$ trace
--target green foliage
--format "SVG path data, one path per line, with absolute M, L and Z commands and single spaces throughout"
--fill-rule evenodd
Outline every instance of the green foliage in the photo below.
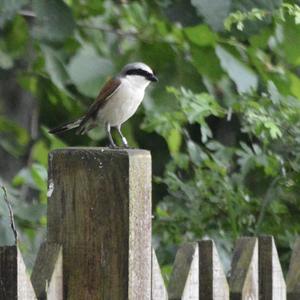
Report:
M 300 80 L 299 75 L 300 49 L 299 6 L 291 1 L 228 0 L 224 1 L 184 0 L 131 1 L 117 5 L 114 1 L 60 0 L 26 2 L 28 1 L 3 1 L 1 9 L 4 13 L 0 21 L 0 75 L 4 77 L 14 72 L 20 87 L 34 96 L 38 103 L 40 114 L 40 128 L 38 137 L 34 138 L 23 128 L 4 117 L 0 118 L 1 148 L 20 159 L 30 147 L 31 161 L 20 170 L 10 184 L 9 194 L 12 199 L 19 229 L 32 248 L 38 244 L 33 228 L 41 228 L 45 222 L 47 152 L 58 147 L 81 144 L 93 146 L 106 143 L 102 130 L 94 130 L 87 138 L 68 134 L 58 138 L 47 133 L 48 128 L 78 117 L 92 101 L 102 83 L 129 61 L 143 60 L 156 70 L 160 81 L 157 85 L 149 88 L 142 108 L 123 128 L 132 145 L 148 148 L 152 151 L 154 176 L 154 243 L 167 275 L 177 246 L 183 242 L 208 237 L 215 239 L 226 263 L 234 240 L 240 235 L 275 234 L 285 265 L 290 245 L 300 230 L 298 219 L 299 210 L 300 164 Z M 33 201 L 24 202 L 21 191 L 31 189 Z M 0 219 L 2 232 L 6 213 L 4 209 Z M 24 5 L 35 17 L 24 16 Z M 5 232 L 1 241 L 6 243 L 9 232 Z M 0 112 L 5 110 L 1 101 Z M 36 214 L 27 212 L 36 209 Z
M 44 1 L 46 0 L 33 0 L 32 4 L 32 8 L 36 16 L 36 21 L 35 26 L 33 29 L 33 33 L 37 39 L 55 42 L 63 42 L 66 38 L 70 36 L 74 30 L 75 24 L 70 8 L 62 1 L 58 0 Z
M 28 144 L 29 140 L 29 136 L 27 131 L 17 125 L 13 122 L 4 117 L 0 117 L 0 130 L 2 133 L 3 138 L 0 140 L 0 144 L 3 149 L 15 156 L 21 155 L 24 151 L 24 147 Z
M 23 6 L 29 2 L 28 0 L 1 0 L 0 5 L 0 13 L 1 11 L 0 20 L 0 28 L 8 21 L 14 17 L 18 10 L 22 8 L 22 6 Z
M 205 0 L 191 0 L 192 5 L 196 8 L 197 12 L 203 17 L 207 24 L 209 24 L 214 30 L 218 31 L 223 29 L 223 23 L 228 14 L 230 10 L 231 2 L 231 0 L 217 0 L 213 1 Z
M 70 75 L 71 79 L 76 85 L 79 91 L 84 95 L 94 97 L 98 95 L 99 91 L 99 87 L 103 82 L 107 76 L 113 72 L 113 66 L 110 60 L 103 58 L 99 57 L 93 47 L 86 47 L 81 48 L 79 52 L 72 58 L 68 67 L 68 71 Z
M 240 58 L 238 53 L 236 53 L 236 56 L 233 55 L 220 46 L 216 46 L 216 53 L 220 61 L 222 67 L 224 71 L 226 71 L 231 80 L 236 84 L 237 89 L 240 94 L 247 93 L 251 92 L 251 90 L 256 90 L 258 84 L 258 80 L 257 76 L 254 71 L 249 68 L 245 62 L 244 64 Z
M 278 9 L 272 10 L 268 10 L 257 8 L 253 8 L 250 10 L 244 12 L 239 10 L 232 13 L 225 19 L 224 25 L 227 30 L 231 30 L 234 24 L 238 30 L 244 30 L 244 22 L 248 20 L 253 21 L 263 21 L 267 17 L 271 15 L 278 19 L 282 21 L 286 21 L 286 15 L 294 17 L 295 24 L 300 24 L 300 7 L 296 4 L 283 3 Z
M 26 252 L 26 261 L 30 269 L 32 268 L 35 260 L 35 255 L 40 243 L 44 239 L 46 220 L 46 205 L 45 200 L 42 204 L 38 199 L 34 199 L 30 204 L 25 202 L 23 198 L 24 190 L 16 188 L 10 187 L 7 192 L 9 202 L 11 203 L 17 230 L 21 235 L 19 237 L 21 249 Z M 11 229 L 8 207 L 7 206 L 4 199 L 4 193 L 2 189 L 0 191 L 0 227 L 1 245 L 11 245 L 15 243 L 13 233 Z M 32 182 L 33 190 L 37 191 L 33 180 Z M 30 181 L 31 176 L 26 176 L 26 182 Z M 45 185 L 45 176 L 42 181 Z M 23 176 L 25 176 L 25 172 L 23 172 Z M 1 181 L 0 186 L 2 186 Z

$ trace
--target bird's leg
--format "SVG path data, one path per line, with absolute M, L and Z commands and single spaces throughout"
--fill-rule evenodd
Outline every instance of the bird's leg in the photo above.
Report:
M 105 127 L 106 131 L 107 134 L 110 142 L 110 146 L 111 148 L 115 148 L 117 147 L 113 140 L 112 136 L 111 135 L 111 127 L 109 123 L 106 123 Z
M 122 140 L 122 144 L 123 144 L 125 148 L 129 148 L 127 141 L 127 140 L 123 134 L 122 135 L 121 129 L 121 125 L 118 125 L 117 128 L 117 130 L 119 134 L 120 135 Z

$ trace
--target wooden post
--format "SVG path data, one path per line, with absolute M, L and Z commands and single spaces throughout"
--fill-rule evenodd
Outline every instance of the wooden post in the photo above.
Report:
M 229 300 L 229 289 L 225 274 L 224 275 L 223 267 L 220 261 L 218 253 L 215 245 L 212 240 L 203 240 L 198 243 L 199 247 L 199 300 Z
M 164 281 L 161 272 L 160 268 L 155 252 L 154 248 L 152 251 L 152 282 L 151 291 L 152 297 L 151 295 L 151 300 L 168 300 L 168 296 Z
M 230 286 L 230 299 L 234 300 L 238 300 L 245 299 L 254 300 L 259 299 L 259 293 L 258 270 L 258 245 L 257 238 L 248 237 L 244 237 L 239 239 L 236 243 L 231 267 Z
M 27 274 L 24 262 L 21 254 L 17 246 L 4 246 L 0 248 L 0 300 L 8 300 L 12 299 L 21 300 L 35 300 L 36 298 L 34 291 L 29 278 Z
M 199 300 L 199 264 L 198 247 L 197 242 L 193 244 L 186 244 L 180 247 L 177 252 L 169 284 L 168 289 L 169 300 L 175 300 L 179 299 L 184 300 Z
M 282 272 L 281 266 L 279 260 L 277 250 L 272 236 L 259 236 L 259 282 L 260 300 L 286 300 L 286 286 Z
M 151 161 L 150 152 L 143 150 L 135 150 L 96 148 L 68 148 L 52 151 L 49 156 L 49 190 L 48 213 L 48 241 L 61 244 L 63 248 L 63 281 L 64 299 L 80 300 L 85 299 L 97 299 L 102 300 L 113 299 L 146 300 L 151 298 Z
M 62 257 L 62 247 L 58 244 L 52 243 L 48 243 L 46 240 L 41 246 L 32 272 L 31 279 L 36 295 L 39 300 L 63 300 L 63 284 Z
M 292 255 L 290 262 L 289 269 L 287 276 L 286 282 L 287 288 L 287 299 L 290 300 L 299 300 L 300 298 L 300 238 L 298 237 L 294 245 Z

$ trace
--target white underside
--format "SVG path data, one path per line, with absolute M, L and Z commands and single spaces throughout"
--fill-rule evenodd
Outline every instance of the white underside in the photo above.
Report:
M 121 84 L 117 90 L 110 98 L 104 106 L 99 112 L 97 118 L 101 123 L 108 123 L 114 127 L 120 126 L 132 116 L 136 111 L 138 107 L 141 103 L 143 99 L 144 95 L 145 89 L 148 86 L 149 82 L 140 76 L 128 76 L 121 79 Z

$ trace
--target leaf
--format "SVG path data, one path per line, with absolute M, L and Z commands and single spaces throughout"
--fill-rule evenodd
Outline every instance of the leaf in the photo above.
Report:
M 170 134 L 173 130 L 180 131 L 182 126 L 185 121 L 185 117 L 182 112 L 173 111 L 171 112 L 152 113 L 151 116 L 149 115 L 146 117 L 142 126 L 143 129 L 149 131 L 155 131 L 165 138 L 166 140 L 169 138 Z
M 208 139 L 213 137 L 211 129 L 209 127 L 206 123 L 202 123 L 204 124 L 201 124 L 201 139 L 203 143 L 205 143 L 209 140 Z
M 207 25 L 196 25 L 198 26 L 190 27 L 185 27 L 184 31 L 189 40 L 195 44 L 199 46 L 211 46 L 215 45 L 217 37 L 215 33 L 211 31 Z
M 238 11 L 242 13 L 248 13 L 253 17 L 239 25 L 239 26 L 243 26 L 244 30 L 241 36 L 248 36 L 258 32 L 262 29 L 263 25 L 266 25 L 272 22 L 272 18 L 271 13 L 275 11 L 281 4 L 283 0 L 232 0 L 231 10 L 232 14 Z M 268 12 L 264 15 L 263 11 Z M 262 18 L 261 12 L 264 16 Z
M 70 9 L 62 0 L 33 0 L 33 9 L 36 15 L 36 23 L 34 27 L 34 35 L 39 39 L 57 42 L 62 42 L 73 33 L 75 27 L 75 23 Z
M 194 46 L 196 47 L 192 47 L 191 51 L 192 57 L 192 64 L 195 66 L 199 73 L 210 78 L 210 79 L 217 80 L 221 79 L 221 77 L 224 73 L 219 63 L 219 61 L 213 47 L 201 47 Z
M 72 11 L 75 15 L 76 19 L 83 18 L 83 16 L 97 16 L 102 15 L 105 11 L 105 9 L 109 9 L 109 7 L 115 4 L 109 4 L 110 6 L 104 1 L 94 0 L 83 1 L 79 0 L 66 0 L 65 2 L 72 6 Z
M 40 141 L 36 142 L 32 148 L 32 158 L 39 163 L 45 166 L 47 166 L 48 161 L 48 157 L 49 149 L 46 144 L 43 140 L 38 140 Z
M 267 83 L 268 89 L 268 93 L 269 91 L 271 101 L 275 104 L 278 104 L 280 102 L 280 98 L 281 96 L 276 86 L 273 81 L 269 80 Z
M 191 0 L 192 5 L 196 8 L 198 14 L 202 16 L 207 24 L 211 26 L 214 30 L 219 31 L 223 31 L 224 27 L 223 23 L 228 14 L 230 10 L 231 4 L 231 0 L 212 0 L 214 1 L 208 0 Z
M 22 202 L 24 203 L 17 203 L 13 208 L 15 216 L 19 219 L 33 223 L 38 222 L 43 216 L 44 218 L 47 213 L 47 209 L 45 204 L 35 203 L 30 204 L 30 205 L 24 201 Z
M 250 92 L 257 89 L 258 83 L 258 79 L 256 74 L 246 65 L 236 58 L 222 47 L 218 45 L 216 48 L 216 53 L 220 60 L 222 68 L 227 72 L 229 76 L 235 83 L 240 94 Z
M 56 52 L 51 48 L 47 46 L 43 45 L 41 48 L 44 54 L 45 60 L 45 65 L 46 69 L 50 76 L 53 83 L 59 88 L 63 90 L 65 90 L 64 84 L 69 78 L 68 74 L 66 70 L 62 60 L 60 58 L 58 53 Z
M 167 142 L 169 149 L 170 153 L 173 154 L 178 153 L 179 150 L 182 142 L 182 137 L 181 133 L 177 128 L 176 130 L 175 128 L 171 130 L 167 138 Z
M 256 48 L 262 49 L 268 47 L 268 44 L 270 37 L 273 33 L 272 29 L 268 27 L 269 28 L 264 28 L 258 33 L 260 34 L 252 35 L 249 40 L 252 46 Z
M 202 155 L 202 151 L 199 145 L 195 143 L 191 140 L 188 140 L 187 143 L 187 148 L 191 161 L 195 164 L 199 166 L 203 159 Z
M 0 28 L 8 21 L 12 19 L 17 12 L 18 11 L 25 5 L 30 1 L 27 0 L 1 0 L 0 3 L 0 13 L 1 11 L 0 18 Z
M 295 10 L 294 14 L 295 12 L 295 24 L 298 25 L 300 24 L 300 7 L 297 5 L 296 4 L 294 10 Z
M 278 126 L 275 123 L 271 122 L 266 122 L 264 125 L 265 127 L 269 129 L 270 135 L 272 139 L 276 139 L 280 137 L 282 137 L 282 133 Z
M 108 77 L 112 73 L 113 69 L 113 65 L 111 61 L 107 59 L 100 57 L 92 47 L 84 47 L 73 57 L 67 69 L 70 76 L 72 80 L 76 85 L 79 91 L 84 95 L 92 97 L 96 97 L 98 94 L 101 86 Z
M 171 21 L 172 22 L 176 22 L 181 24 L 184 26 L 190 26 L 199 23 L 199 18 L 195 10 L 190 1 L 183 0 L 179 0 L 171 1 L 167 0 L 162 6 L 162 9 L 166 15 Z
M 182 111 L 186 116 L 190 124 L 197 122 L 201 125 L 205 124 L 205 118 L 212 115 L 216 116 L 220 116 L 224 113 L 222 109 L 214 98 L 214 97 L 207 93 L 195 94 L 188 90 L 181 88 L 182 95 L 179 97 L 177 96 L 179 101 L 181 105 Z
M 249 11 L 253 9 L 263 9 L 268 11 L 272 11 L 279 7 L 281 5 L 282 1 L 283 0 L 232 0 L 232 11 L 234 11 L 239 10 L 244 12 Z
M 40 164 L 34 163 L 31 168 L 31 175 L 33 179 L 38 190 L 45 193 L 47 192 L 47 171 L 45 167 Z
M 28 52 L 28 43 L 30 32 L 29 34 L 29 29 L 28 24 L 24 18 L 18 15 L 17 15 L 9 25 L 5 29 L 5 47 L 2 48 L 2 44 L 0 47 L 7 54 L 13 59 L 23 58 Z
M 293 21 L 289 18 L 283 25 L 283 38 L 282 42 L 279 46 L 284 52 L 284 59 L 289 63 L 293 65 L 298 66 L 300 65 L 300 50 L 299 52 L 300 46 L 300 27 L 299 25 L 295 25 Z
M 0 117 L 0 131 L 1 135 L 0 142 L 0 147 L 1 147 L 9 153 L 14 156 L 19 156 L 23 154 L 29 141 L 29 135 L 27 131 L 12 121 L 6 118 L 2 117 Z
M 13 61 L 11 57 L 6 53 L 0 50 L 0 68 L 4 69 L 8 69 L 12 68 L 13 64 Z
M 290 90 L 292 95 L 293 95 L 299 99 L 300 99 L 300 78 L 293 74 L 294 73 L 289 72 L 290 86 Z
M 12 185 L 15 187 L 17 187 L 21 186 L 25 184 L 29 186 L 34 188 L 35 186 L 29 171 L 27 168 L 23 168 L 25 169 L 21 169 L 14 177 L 12 181 Z
M 15 187 L 24 185 L 24 184 L 46 194 L 47 190 L 47 171 L 45 167 L 40 164 L 36 163 L 32 163 L 34 164 L 29 168 L 25 168 L 21 169 L 18 173 L 13 179 L 13 184 Z

